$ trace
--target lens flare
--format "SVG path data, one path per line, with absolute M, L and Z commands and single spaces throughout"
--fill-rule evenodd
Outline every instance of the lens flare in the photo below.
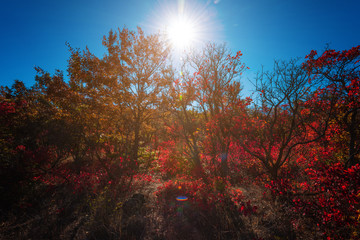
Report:
M 176 197 L 176 200 L 181 202 L 189 200 L 188 199 L 188 197 L 184 196 L 180 196 Z

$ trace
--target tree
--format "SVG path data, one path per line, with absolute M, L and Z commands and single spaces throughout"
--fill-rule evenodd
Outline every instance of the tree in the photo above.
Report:
M 295 158 L 299 148 L 317 140 L 324 136 L 326 130 L 328 125 L 329 118 L 321 112 L 319 114 L 319 107 L 327 111 L 331 111 L 331 106 L 317 106 L 311 99 L 311 87 L 306 71 L 302 69 L 297 60 L 291 60 L 288 62 L 282 62 L 276 61 L 272 72 L 263 72 L 257 76 L 256 90 L 259 94 L 259 102 L 255 104 L 249 111 L 244 111 L 233 118 L 237 123 L 231 132 L 233 136 L 237 139 L 237 143 L 248 153 L 260 161 L 273 180 L 277 179 L 281 168 Z
M 108 144 L 112 146 L 107 155 L 121 157 L 129 163 L 131 168 L 136 168 L 141 148 L 150 141 L 154 134 L 155 129 L 152 125 L 158 116 L 157 107 L 161 104 L 163 91 L 170 86 L 169 79 L 165 77 L 168 71 L 167 64 L 167 58 L 169 54 L 169 49 L 158 33 L 146 36 L 139 27 L 136 33 L 125 28 L 115 33 L 111 30 L 108 36 L 103 38 L 103 44 L 107 49 L 105 56 L 101 59 L 92 54 L 88 49 L 82 52 L 77 49 L 70 48 L 71 56 L 69 63 L 70 86 L 72 90 L 78 92 L 82 97 L 83 109 L 90 118 L 93 125 L 90 127 L 92 136 L 98 144 Z M 96 153 L 99 159 L 104 158 L 103 154 Z
M 48 101 L 42 91 L 37 87 L 28 88 L 20 81 L 16 81 L 11 88 L 5 87 L 1 87 L 0 98 L 0 138 L 1 158 L 0 163 L 1 167 L 0 172 L 0 189 L 3 199 L 4 206 L 11 204 L 15 204 L 23 197 L 31 194 L 36 186 L 34 178 L 45 175 L 53 171 L 68 157 L 72 142 L 68 136 L 67 125 L 58 118 L 58 109 Z
M 52 75 L 37 66 L 37 74 L 35 78 L 36 82 L 34 88 L 37 92 L 37 101 L 43 105 L 42 109 L 46 109 L 51 115 L 46 120 L 48 124 L 47 135 L 48 144 L 57 146 L 55 150 L 63 159 L 72 156 L 77 173 L 81 169 L 86 162 L 84 159 L 90 144 L 91 139 L 87 139 L 86 129 L 88 128 L 87 114 L 81 111 L 81 102 L 83 97 L 71 89 L 68 83 L 65 82 L 62 72 L 58 71 L 53 75 Z
M 322 92 L 335 103 L 332 118 L 341 126 L 343 131 L 347 133 L 347 146 L 346 146 L 348 153 L 344 163 L 348 168 L 360 162 L 359 154 L 360 152 L 360 120 L 359 116 L 360 106 L 359 100 L 360 92 L 360 46 L 356 46 L 348 50 L 340 51 L 329 49 L 323 52 L 321 56 L 317 56 L 317 52 L 313 51 L 307 56 L 308 60 L 304 63 L 304 67 L 312 77 L 311 81 L 318 82 L 323 88 Z M 327 100 L 323 96 L 321 100 Z
M 177 117 L 182 127 L 183 135 L 191 153 L 191 156 L 197 168 L 201 168 L 200 153 L 211 156 L 214 165 L 220 159 L 221 163 L 220 172 L 221 177 L 228 175 L 228 160 L 230 141 L 230 128 L 232 115 L 237 105 L 241 103 L 240 94 L 241 89 L 239 80 L 246 66 L 240 61 L 241 51 L 234 55 L 227 49 L 225 45 L 217 45 L 209 42 L 202 50 L 189 52 L 184 59 L 182 72 L 179 80 L 175 81 L 175 85 L 172 91 L 172 111 Z

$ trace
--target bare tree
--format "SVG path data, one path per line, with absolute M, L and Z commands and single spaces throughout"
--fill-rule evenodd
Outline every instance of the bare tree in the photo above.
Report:
M 301 66 L 296 59 L 288 61 L 275 61 L 274 68 L 272 72 L 261 72 L 256 79 L 256 91 L 259 95 L 259 100 L 250 111 L 245 111 L 237 116 L 237 121 L 242 123 L 242 127 L 237 127 L 232 132 L 233 136 L 238 140 L 238 144 L 247 152 L 255 158 L 260 160 L 265 169 L 270 175 L 272 179 L 277 179 L 281 167 L 295 156 L 298 148 L 304 145 L 318 140 L 323 137 L 328 126 L 329 114 L 323 114 L 324 108 L 319 111 L 319 107 L 308 102 L 311 98 L 312 86 L 309 82 L 309 77 L 306 71 Z M 331 111 L 330 105 L 325 111 Z

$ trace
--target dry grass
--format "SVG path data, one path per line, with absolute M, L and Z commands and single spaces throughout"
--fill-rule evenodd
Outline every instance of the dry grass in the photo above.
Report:
M 154 193 L 161 183 L 153 182 L 138 190 L 137 194 L 118 196 L 114 198 L 111 191 L 107 189 L 96 195 L 90 194 L 75 194 L 64 187 L 55 189 L 51 192 L 42 192 L 36 200 L 38 204 L 21 209 L 16 207 L 2 216 L 0 227 L 0 239 L 90 239 L 94 240 L 129 239 L 159 240 L 172 239 L 212 239 L 216 240 L 227 239 L 311 239 L 314 235 L 304 232 L 300 235 L 296 235 L 291 222 L 292 217 L 286 209 L 263 196 L 264 188 L 253 186 L 243 186 L 242 190 L 246 201 L 250 200 L 258 209 L 255 214 L 245 216 L 237 212 L 231 201 L 225 202 L 210 209 L 202 209 L 188 202 L 176 202 L 175 197 L 159 205 Z

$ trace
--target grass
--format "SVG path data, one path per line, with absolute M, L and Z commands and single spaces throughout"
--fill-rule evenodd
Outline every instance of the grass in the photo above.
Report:
M 155 193 L 163 183 L 160 179 L 141 186 L 136 191 L 114 195 L 114 186 L 107 186 L 96 194 L 85 192 L 75 193 L 65 186 L 59 186 L 48 189 L 44 186 L 35 193 L 31 199 L 22 199 L 22 202 L 28 202 L 28 205 L 14 205 L 12 209 L 3 210 L 0 228 L 0 239 L 75 239 L 103 240 L 112 239 L 243 239 L 295 239 L 290 220 L 291 216 L 287 216 L 285 211 L 274 206 L 271 199 L 264 199 L 263 194 L 263 189 L 250 185 L 244 187 L 244 202 L 249 200 L 257 205 L 258 211 L 248 216 L 238 213 L 237 208 L 231 200 L 225 198 L 223 202 L 203 208 L 189 201 L 180 202 L 176 200 L 176 195 L 161 199 Z

